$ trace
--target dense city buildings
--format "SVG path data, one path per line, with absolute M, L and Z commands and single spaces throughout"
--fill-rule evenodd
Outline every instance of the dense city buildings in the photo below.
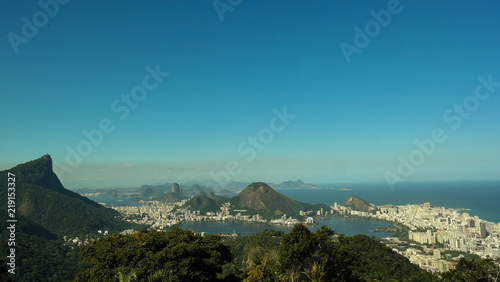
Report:
M 500 257 L 500 224 L 493 224 L 480 219 L 476 216 L 472 217 L 467 213 L 460 213 L 456 210 L 433 206 L 428 203 L 417 205 L 407 205 L 399 206 L 391 205 L 377 206 L 373 212 L 357 211 L 349 207 L 341 206 L 336 203 L 327 211 L 321 208 L 316 211 L 301 211 L 299 215 L 306 219 L 302 221 L 283 214 L 280 218 L 268 220 L 257 214 L 247 215 L 245 210 L 232 209 L 230 203 L 223 203 L 218 211 L 202 213 L 198 210 L 194 211 L 183 207 L 187 200 L 173 204 L 169 204 L 153 201 L 148 202 L 144 205 L 113 207 L 118 211 L 129 221 L 147 225 L 159 230 L 187 222 L 198 221 L 244 221 L 293 226 L 298 223 L 314 224 L 313 216 L 352 216 L 363 217 L 392 222 L 397 225 L 402 225 L 407 231 L 406 238 L 399 238 L 391 237 L 382 239 L 397 252 L 409 258 L 411 262 L 430 272 L 436 273 L 448 271 L 453 268 L 457 259 L 465 254 L 473 254 L 482 258 L 491 257 Z M 455 251 L 455 255 L 451 255 L 449 251 Z

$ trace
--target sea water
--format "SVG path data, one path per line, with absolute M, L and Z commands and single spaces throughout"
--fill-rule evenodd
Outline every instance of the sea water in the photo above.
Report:
M 320 203 L 324 203 L 331 206 L 336 202 L 340 205 L 344 205 L 349 196 L 356 196 L 361 198 L 370 203 L 377 205 L 392 204 L 396 205 L 417 204 L 421 204 L 428 202 L 432 205 L 455 209 L 462 208 L 472 216 L 477 216 L 482 219 L 491 222 L 496 223 L 500 223 L 500 181 L 463 181 L 459 182 L 417 182 L 399 183 L 393 191 L 386 183 L 329 184 L 317 185 L 324 189 L 302 189 L 278 190 L 290 198 L 313 204 Z

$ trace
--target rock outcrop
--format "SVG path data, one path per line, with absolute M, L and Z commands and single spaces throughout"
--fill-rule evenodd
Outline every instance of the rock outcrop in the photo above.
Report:
M 358 197 L 352 196 L 351 196 L 346 200 L 345 207 L 350 207 L 351 209 L 356 211 L 371 212 L 376 210 L 375 206 Z
M 171 189 L 171 193 L 176 193 L 182 195 L 183 195 L 182 189 L 180 187 L 178 183 L 173 183 Z

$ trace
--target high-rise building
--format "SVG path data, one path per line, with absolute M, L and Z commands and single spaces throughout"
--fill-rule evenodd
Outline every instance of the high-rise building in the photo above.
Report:
M 485 238 L 486 238 L 487 234 L 486 222 L 480 222 L 480 237 Z
M 472 228 L 476 226 L 475 223 L 476 222 L 472 219 L 469 219 L 468 222 L 469 228 Z

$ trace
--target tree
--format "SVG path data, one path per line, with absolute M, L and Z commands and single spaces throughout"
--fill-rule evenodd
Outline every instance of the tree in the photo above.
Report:
M 474 281 L 495 282 L 500 280 L 500 259 L 493 260 L 489 258 L 480 260 L 480 261 L 461 258 L 458 263 L 455 269 L 449 271 L 442 274 L 439 281 L 448 282 L 462 281 L 465 282 Z
M 299 224 L 294 226 L 291 232 L 283 236 L 275 259 L 272 258 L 272 251 L 257 264 L 247 272 L 245 281 L 359 281 L 355 273 L 356 261 L 356 257 L 347 251 L 344 245 L 346 242 L 342 235 L 336 235 L 334 231 L 324 225 L 314 233 L 309 230 L 306 226 Z
M 170 232 L 143 231 L 130 235 L 114 234 L 95 241 L 81 249 L 80 255 L 83 261 L 92 265 L 92 268 L 78 274 L 76 281 L 111 280 L 122 275 L 135 274 L 138 281 L 150 280 L 159 281 L 168 279 L 170 281 L 213 281 L 217 279 L 217 274 L 221 273 L 223 264 L 231 261 L 232 257 L 229 248 L 222 244 L 220 236 L 212 235 L 202 237 L 194 235 L 192 231 L 184 230 L 176 227 Z M 134 281 L 132 276 L 130 281 Z

